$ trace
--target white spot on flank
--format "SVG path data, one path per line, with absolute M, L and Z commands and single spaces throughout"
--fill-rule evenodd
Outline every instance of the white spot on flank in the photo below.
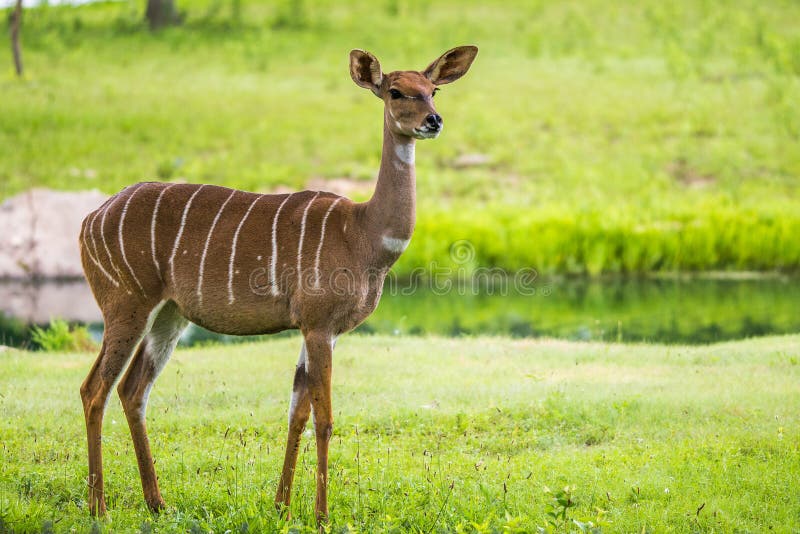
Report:
M 124 223 L 128 208 L 131 201 L 136 194 L 141 189 L 141 185 L 140 183 L 127 199 L 123 207 L 118 228 L 118 237 L 120 249 L 123 260 L 134 280 L 144 295 L 145 293 L 144 289 L 129 262 L 126 255 L 124 246 L 123 235 L 123 231 Z
M 236 251 L 236 246 L 239 234 L 244 223 L 255 205 L 264 195 L 259 195 L 252 202 L 238 225 L 233 237 L 231 248 L 231 253 L 229 263 L 228 294 L 229 292 L 229 304 L 231 304 L 235 301 L 233 290 L 234 263 Z
M 301 268 L 303 243 L 308 212 L 311 206 L 320 193 L 318 191 L 310 201 L 309 201 L 304 210 L 301 222 L 301 229 L 298 243 L 297 262 L 298 289 L 302 284 Z
M 204 265 L 211 239 L 212 234 L 216 226 L 223 211 L 236 192 L 234 189 L 222 205 L 213 220 L 206 239 L 200 262 L 197 289 L 198 304 L 202 305 L 202 289 L 204 269 Z
M 396 253 L 402 253 L 408 246 L 411 240 L 407 239 L 401 239 L 387 236 L 383 236 L 382 240 L 384 248 L 391 252 Z
M 400 161 L 408 165 L 413 165 L 415 160 L 415 143 L 407 143 L 405 144 L 397 144 L 395 147 L 395 153 Z
M 194 193 L 190 197 L 182 213 L 181 222 L 173 247 L 172 253 L 169 259 L 171 282 L 172 280 L 173 285 L 175 280 L 174 275 L 174 259 L 179 247 L 180 242 L 185 226 L 189 210 L 194 199 L 201 190 L 203 189 L 204 185 L 200 185 Z
M 258 261 L 262 260 L 262 256 L 260 255 L 257 256 L 257 261 Z
M 270 276 L 271 292 L 273 296 L 277 296 L 279 292 L 276 279 L 277 251 L 277 227 L 279 216 L 285 204 L 286 204 L 293 194 L 288 194 L 278 208 L 274 217 L 272 226 L 271 243 Z
M 319 270 L 320 258 L 321 253 L 325 236 L 326 226 L 327 220 L 336 205 L 341 201 L 342 197 L 339 197 L 331 203 L 322 220 L 320 239 L 318 246 L 316 250 L 314 269 L 315 277 L 315 287 L 319 288 L 319 278 L 320 274 Z
M 159 278 L 163 280 L 156 254 L 156 224 L 158 211 L 162 198 L 166 192 L 168 190 L 176 184 L 170 184 L 162 190 L 156 200 L 151 222 L 151 248 L 152 258 Z

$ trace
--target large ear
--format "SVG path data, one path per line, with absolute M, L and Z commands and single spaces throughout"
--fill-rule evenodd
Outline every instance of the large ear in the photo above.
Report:
M 350 73 L 353 80 L 358 86 L 371 90 L 376 96 L 380 96 L 380 87 L 382 82 L 383 76 L 379 62 L 375 56 L 368 52 L 359 49 L 355 49 L 350 52 Z
M 433 84 L 438 85 L 450 83 L 462 77 L 469 69 L 478 52 L 478 47 L 470 45 L 457 47 L 448 51 L 432 63 L 423 71 L 423 75 L 429 79 Z

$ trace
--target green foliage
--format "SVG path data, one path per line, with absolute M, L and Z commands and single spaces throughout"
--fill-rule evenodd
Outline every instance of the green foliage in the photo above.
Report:
M 560 529 L 567 530 L 567 526 L 570 522 L 568 516 L 570 509 L 575 507 L 576 503 L 573 499 L 573 488 L 567 486 L 554 492 L 545 486 L 544 492 L 551 498 L 548 504 L 549 511 L 547 512 L 548 522 L 550 526 L 556 529 Z
M 38 326 L 34 326 L 32 330 L 31 339 L 34 344 L 46 352 L 70 352 L 91 350 L 95 348 L 96 344 L 92 339 L 86 327 L 71 325 L 67 321 L 60 319 L 53 319 L 48 327 L 42 328 Z
M 579 520 L 571 516 L 571 510 L 577 507 L 574 494 L 575 488 L 568 486 L 554 491 L 545 486 L 544 492 L 549 498 L 546 515 L 547 525 L 543 527 L 537 527 L 537 531 L 541 534 L 548 534 L 560 532 L 569 533 L 602 534 L 602 527 L 611 525 L 606 518 L 607 511 L 596 507 L 593 520 Z
M 27 346 L 29 334 L 29 326 L 20 320 L 6 315 L 7 314 L 0 314 L 0 345 L 16 347 L 22 347 Z
M 464 339 L 346 336 L 337 343 L 333 389 L 336 423 L 330 451 L 331 532 L 537 532 L 676 532 L 793 531 L 800 528 L 800 493 L 791 490 L 800 475 L 797 445 L 800 439 L 799 336 L 776 337 L 694 348 L 478 338 Z M 86 510 L 86 466 L 84 422 L 77 391 L 97 353 L 41 353 L 35 358 L 20 350 L 0 353 L 2 468 L 0 472 L 0 525 L 15 532 L 52 531 L 178 532 L 314 532 L 314 436 L 302 437 L 290 521 L 279 518 L 272 503 L 285 447 L 287 405 L 299 340 L 289 338 L 236 346 L 177 350 L 152 392 L 148 412 L 148 432 L 167 509 L 155 517 L 144 506 L 130 434 L 116 394 L 109 401 L 103 436 L 106 494 L 111 516 L 95 523 Z
M 629 215 L 597 210 L 573 214 L 557 213 L 549 210 L 521 213 L 509 208 L 489 208 L 477 214 L 462 210 L 429 213 L 421 217 L 412 244 L 394 268 L 398 276 L 408 276 L 419 266 L 464 267 L 451 258 L 450 243 L 460 239 L 468 239 L 475 252 L 471 267 L 496 267 L 509 271 L 532 268 L 544 275 L 561 273 L 587 275 L 716 270 L 731 271 L 775 269 L 792 272 L 800 270 L 800 211 L 790 211 L 771 213 L 709 207 L 698 213 L 644 213 L 635 218 Z
M 417 152 L 419 226 L 413 242 L 397 269 L 402 275 L 433 261 L 446 261 L 450 244 L 463 238 L 475 242 L 475 266 L 534 267 L 542 273 L 600 274 L 711 270 L 798 270 L 800 266 L 800 149 L 800 113 L 800 42 L 794 22 L 800 18 L 798 3 L 737 0 L 724 4 L 691 1 L 589 2 L 428 2 L 389 0 L 365 10 L 355 2 L 332 2 L 235 0 L 227 10 L 216 0 L 185 0 L 186 24 L 151 35 L 142 22 L 144 3 L 115 2 L 77 7 L 48 6 L 26 12 L 23 41 L 28 78 L 0 80 L 5 105 L 0 126 L 0 198 L 37 186 L 72 189 L 100 188 L 109 194 L 142 179 L 181 180 L 220 184 L 258 191 L 307 187 L 311 179 L 349 180 L 359 201 L 367 198 L 380 159 L 380 103 L 353 85 L 346 70 L 348 50 L 367 47 L 379 56 L 385 69 L 420 67 L 454 44 L 475 42 L 482 50 L 469 75 L 436 98 L 447 125 L 439 141 L 421 142 Z M 464 166 L 458 156 L 478 154 L 487 162 Z M 7 47 L 0 49 L 0 62 L 11 64 Z M 420 33 L 420 20 L 437 31 Z

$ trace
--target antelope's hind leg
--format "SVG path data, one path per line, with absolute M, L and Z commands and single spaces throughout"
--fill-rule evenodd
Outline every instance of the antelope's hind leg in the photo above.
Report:
M 304 342 L 301 350 L 294 377 L 292 395 L 289 410 L 288 433 L 284 463 L 275 499 L 276 508 L 289 518 L 289 508 L 291 500 L 291 491 L 301 438 L 310 415 L 310 398 L 308 388 L 308 379 L 306 371 L 307 359 L 306 346 Z
M 105 328 L 101 350 L 80 389 L 84 411 L 87 434 L 88 458 L 89 473 L 87 481 L 88 487 L 88 501 L 90 513 L 94 515 L 103 515 L 106 511 L 102 464 L 102 450 L 101 445 L 103 418 L 108 399 L 112 388 L 119 378 L 144 334 L 148 325 L 148 317 L 154 306 L 138 302 L 130 301 L 123 306 L 116 307 L 112 312 L 104 313 Z
M 132 437 L 146 503 L 153 512 L 162 509 L 166 506 L 160 493 L 146 429 L 146 409 L 150 391 L 156 379 L 166 364 L 188 322 L 179 312 L 176 304 L 172 301 L 167 301 L 158 311 L 151 328 L 142 341 L 126 373 L 117 388 L 128 423 Z

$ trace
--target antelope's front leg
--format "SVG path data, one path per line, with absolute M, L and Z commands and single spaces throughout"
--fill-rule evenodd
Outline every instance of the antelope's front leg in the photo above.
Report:
M 316 498 L 315 512 L 318 523 L 324 523 L 328 518 L 327 492 L 328 478 L 328 449 L 333 427 L 331 392 L 332 359 L 333 341 L 330 335 L 310 333 L 305 336 L 308 357 L 307 374 L 309 395 L 312 408 L 316 439 L 317 453 Z

